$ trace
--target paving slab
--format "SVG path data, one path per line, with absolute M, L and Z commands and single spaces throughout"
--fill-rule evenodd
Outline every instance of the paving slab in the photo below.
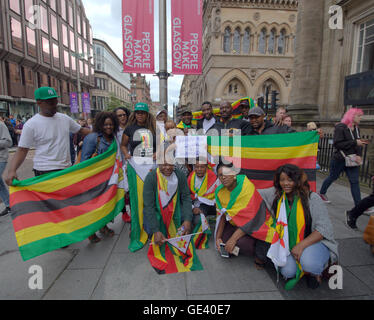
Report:
M 43 298 L 43 300 L 88 300 L 91 296 L 99 280 L 102 273 L 102 269 L 82 269 L 78 270 L 65 270 L 61 275 L 55 282 L 51 288 Z
M 145 248 L 132 254 L 120 253 L 113 253 L 95 290 L 91 298 L 95 300 L 110 299 L 151 300 L 185 300 L 186 296 L 185 273 L 162 275 L 158 275 L 151 266 L 147 258 L 147 251 Z
M 16 299 L 17 300 L 36 300 L 41 299 L 48 289 L 54 282 L 67 266 L 74 256 L 72 251 L 62 249 L 51 252 L 25 262 L 22 259 L 17 248 L 17 251 L 10 251 L 5 253 L 0 256 L 1 283 L 0 290 L 0 300 Z M 42 268 L 43 276 L 43 289 L 30 290 L 29 286 L 29 279 L 34 275 L 29 272 L 29 268 L 34 265 L 38 265 Z
M 373 265 L 352 267 L 346 268 L 354 275 L 369 287 L 371 288 L 373 295 L 374 293 L 374 262 Z
M 262 300 L 284 300 L 284 297 L 278 291 L 262 292 L 240 293 L 222 294 L 200 295 L 193 295 L 187 296 L 188 300 L 222 300 L 226 301 L 235 300 L 255 300 L 253 301 Z
M 241 293 L 247 293 L 261 291 L 277 291 L 276 287 L 269 277 L 266 272 L 257 270 L 254 266 L 254 258 L 245 256 L 232 257 L 228 259 L 222 258 L 215 249 L 213 237 L 210 238 L 210 249 L 201 250 L 197 250 L 198 256 L 203 266 L 204 270 L 200 272 L 193 272 L 186 274 L 187 284 L 187 293 L 189 296 L 196 295 L 203 295 Z
M 339 263 L 345 267 L 357 266 L 374 265 L 374 255 L 371 254 L 369 245 L 361 238 L 345 239 L 338 240 L 339 248 L 339 254 L 340 258 Z
M 324 280 L 319 288 L 314 290 L 307 287 L 307 285 L 305 277 L 300 280 L 292 290 L 288 291 L 284 289 L 285 282 L 280 275 L 280 279 L 278 287 L 280 293 L 285 299 L 290 300 L 333 300 L 340 299 L 348 297 L 361 296 L 367 296 L 372 295 L 372 290 L 363 282 L 356 277 L 347 269 L 343 267 L 343 289 L 338 289 L 334 290 L 330 289 L 328 285 L 328 281 Z M 276 274 L 275 269 L 267 269 L 268 273 L 272 278 L 276 284 Z

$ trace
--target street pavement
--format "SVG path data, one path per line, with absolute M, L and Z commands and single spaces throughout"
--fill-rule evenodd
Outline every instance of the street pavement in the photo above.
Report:
M 369 219 L 365 214 L 358 221 L 359 231 L 352 231 L 344 225 L 344 211 L 351 208 L 353 203 L 349 187 L 336 183 L 329 188 L 328 195 L 332 203 L 327 205 L 334 228 L 335 236 L 339 244 L 340 259 L 339 264 L 343 269 L 343 289 L 330 290 L 326 279 L 319 289 L 313 290 L 307 288 L 306 282 L 303 278 L 292 291 L 285 291 L 283 278 L 278 284 L 274 267 L 270 263 L 261 272 L 254 267 L 253 258 L 241 256 L 228 259 L 221 258 L 214 248 L 213 238 L 210 242 L 210 249 L 197 251 L 204 270 L 186 273 L 166 275 L 158 275 L 152 268 L 147 258 L 148 246 L 135 253 L 128 251 L 129 239 L 129 224 L 124 224 L 119 215 L 110 227 L 115 230 L 115 237 L 107 238 L 94 245 L 87 240 L 72 245 L 65 249 L 60 249 L 25 262 L 20 257 L 10 217 L 0 217 L 0 299 L 31 300 L 104 300 L 110 299 L 155 300 L 270 300 L 319 299 L 323 300 L 352 299 L 374 300 L 374 256 L 370 251 L 369 245 L 364 242 L 362 235 Z M 41 266 L 43 273 L 43 289 L 29 289 L 29 280 L 33 275 L 28 269 L 34 265 Z M 24 179 L 32 176 L 32 152 L 19 171 L 19 178 Z M 316 181 L 320 187 L 323 176 Z M 1 203 L 0 210 L 5 206 Z

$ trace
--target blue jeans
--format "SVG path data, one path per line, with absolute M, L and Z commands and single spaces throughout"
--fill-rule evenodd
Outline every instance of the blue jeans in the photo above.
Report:
M 329 250 L 325 245 L 320 242 L 318 242 L 304 249 L 300 259 L 300 263 L 303 271 L 311 274 L 316 276 L 321 275 L 330 258 L 330 254 Z M 296 275 L 297 267 L 296 262 L 293 256 L 289 255 L 287 258 L 287 262 L 285 266 L 280 269 L 281 274 L 287 279 L 294 278 Z
M 9 207 L 9 193 L 7 188 L 2 178 L 2 175 L 4 171 L 7 164 L 7 162 L 0 162 L 0 197 L 6 207 Z
M 345 171 L 348 177 L 350 184 L 352 197 L 356 206 L 360 202 L 361 198 L 360 188 L 359 183 L 359 166 L 355 167 L 345 167 L 345 160 L 338 160 L 332 159 L 330 166 L 330 173 L 328 177 L 324 181 L 320 190 L 320 194 L 325 195 L 327 190 L 334 181 L 337 180 L 342 172 Z

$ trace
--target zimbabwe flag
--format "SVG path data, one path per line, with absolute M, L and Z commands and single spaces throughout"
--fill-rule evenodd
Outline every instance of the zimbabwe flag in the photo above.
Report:
M 244 174 L 253 182 L 257 189 L 265 189 L 273 186 L 273 180 L 276 169 L 281 166 L 287 164 L 293 164 L 303 169 L 307 175 L 310 186 L 312 191 L 316 191 L 316 167 L 319 135 L 314 131 L 310 132 L 305 132 L 271 135 L 263 135 L 236 137 L 231 138 L 227 137 L 208 137 L 208 152 L 213 156 L 221 155 L 227 160 L 234 163 L 235 167 L 242 169 L 240 173 Z
M 178 181 L 175 172 L 172 176 L 172 180 L 166 181 L 165 177 L 162 175 L 159 169 L 157 169 L 157 181 L 156 214 L 159 225 L 160 232 L 168 239 L 176 238 L 178 229 L 181 225 L 181 215 L 178 185 Z M 202 270 L 201 264 L 197 256 L 195 248 L 192 241 L 189 242 L 187 250 L 185 254 L 180 251 L 167 242 L 160 246 L 154 243 L 154 234 L 148 252 L 148 258 L 152 266 L 158 274 L 166 274 L 182 272 L 186 272 L 198 270 Z
M 10 201 L 14 231 L 21 255 L 24 261 L 54 250 L 86 239 L 115 218 L 120 213 L 124 206 L 123 173 L 121 159 L 117 143 L 113 142 L 106 152 L 93 158 L 61 171 L 47 174 L 22 181 L 14 181 L 10 189 Z
M 131 214 L 131 229 L 129 251 L 134 252 L 141 249 L 148 240 L 148 236 L 144 229 L 143 224 L 144 219 L 143 212 L 144 205 L 143 202 L 143 195 L 144 181 L 149 172 L 155 168 L 155 164 L 145 164 L 147 163 L 140 164 L 140 158 L 132 157 L 128 162 L 127 170 L 127 174 L 129 187 L 129 191 Z
M 244 175 L 237 175 L 237 185 L 233 191 L 228 191 L 228 189 L 221 185 L 216 189 L 216 202 L 217 208 L 221 214 L 217 220 L 217 227 L 222 216 L 224 213 L 228 221 L 233 225 L 242 229 L 247 234 L 257 239 L 270 243 L 272 242 L 274 236 L 273 219 L 267 209 L 264 201 L 256 189 L 253 183 Z

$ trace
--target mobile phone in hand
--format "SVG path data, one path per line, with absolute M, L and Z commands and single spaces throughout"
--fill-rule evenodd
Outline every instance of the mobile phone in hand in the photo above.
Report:
M 220 246 L 220 251 L 221 257 L 228 258 L 229 258 L 229 254 L 226 250 L 225 248 L 225 244 L 223 243 L 221 243 Z

